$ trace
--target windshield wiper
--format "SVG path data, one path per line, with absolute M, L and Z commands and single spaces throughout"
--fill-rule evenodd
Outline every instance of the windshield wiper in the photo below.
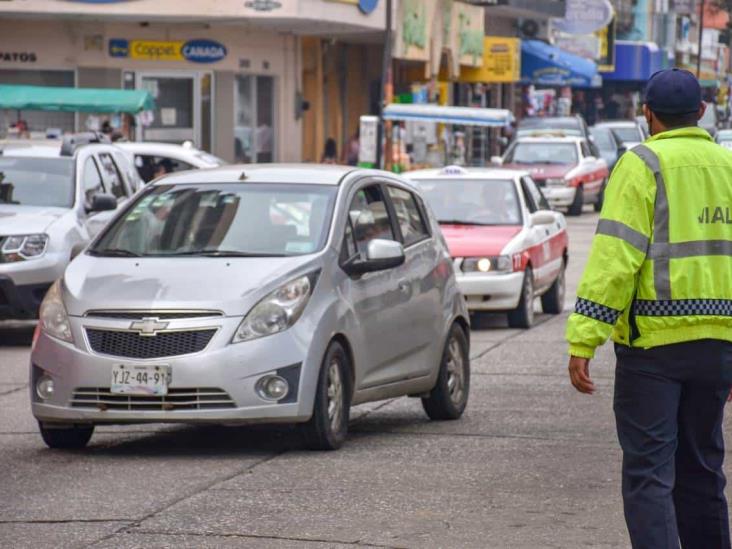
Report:
M 95 256 L 112 257 L 141 257 L 141 254 L 134 252 L 130 250 L 117 248 L 104 248 L 106 249 L 98 250 L 94 249 L 89 251 L 90 254 Z
M 165 256 L 193 256 L 216 257 L 285 257 L 285 254 L 280 254 L 261 252 L 246 252 L 231 250 L 194 250 L 182 252 L 177 252 L 169 254 L 162 254 Z

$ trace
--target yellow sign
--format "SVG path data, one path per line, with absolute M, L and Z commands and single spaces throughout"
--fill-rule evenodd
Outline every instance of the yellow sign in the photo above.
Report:
M 182 52 L 184 41 L 158 41 L 136 40 L 129 41 L 129 57 L 133 59 L 159 61 L 182 61 L 185 59 Z
M 482 67 L 461 67 L 459 81 L 469 83 L 486 83 L 515 82 L 520 80 L 520 61 L 521 57 L 520 44 L 520 39 L 505 37 L 484 37 Z

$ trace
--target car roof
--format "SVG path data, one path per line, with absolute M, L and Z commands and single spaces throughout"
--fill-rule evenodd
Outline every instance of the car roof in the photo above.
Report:
M 366 175 L 371 173 L 384 174 L 375 170 L 363 170 L 348 166 L 309 164 L 240 164 L 206 169 L 177 172 L 168 175 L 156 180 L 153 184 L 195 184 L 218 183 L 276 183 L 338 185 L 346 175 L 356 171 L 362 172 Z
M 416 170 L 401 174 L 406 178 L 414 180 L 427 179 L 475 179 L 482 180 L 489 179 L 504 180 L 508 178 L 515 178 L 529 175 L 528 171 L 504 168 L 481 168 L 448 166 L 443 168 Z
M 559 135 L 562 133 L 557 131 L 557 135 L 543 134 L 534 136 L 526 135 L 517 137 L 515 142 L 542 143 L 550 142 L 563 143 L 576 143 L 582 141 L 586 141 L 586 138 L 582 136 L 573 136 Z
M 119 142 L 114 144 L 121 148 L 132 152 L 161 151 L 167 151 L 173 153 L 185 153 L 194 154 L 202 151 L 194 147 L 176 144 L 157 142 Z
M 634 120 L 609 120 L 607 121 L 598 122 L 595 126 L 611 128 L 615 127 L 634 127 L 632 128 L 638 127 L 638 123 Z

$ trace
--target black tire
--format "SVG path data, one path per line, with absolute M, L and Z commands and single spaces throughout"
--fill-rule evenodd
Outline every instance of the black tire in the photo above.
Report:
M 450 330 L 443 352 L 436 384 L 427 397 L 422 397 L 422 405 L 426 413 L 431 420 L 455 420 L 461 417 L 467 405 L 470 386 L 470 369 L 469 346 L 467 337 L 461 326 L 455 323 Z
M 60 428 L 51 428 L 45 427 L 43 423 L 39 423 L 39 430 L 44 441 L 49 448 L 56 449 L 80 449 L 85 447 L 91 438 L 94 430 L 94 426 L 76 426 Z
M 574 199 L 568 210 L 568 216 L 581 216 L 584 203 L 584 193 L 583 188 L 580 184 L 576 189 L 576 191 Z
M 600 212 L 604 203 L 604 194 L 606 185 L 606 181 L 603 181 L 600 191 L 599 191 L 597 199 L 593 206 L 595 212 Z
M 329 345 L 324 357 L 319 375 L 312 417 L 305 423 L 301 427 L 306 446 L 313 450 L 335 450 L 341 447 L 347 437 L 351 395 L 350 394 L 349 362 L 347 354 L 341 344 L 334 341 Z
M 525 273 L 520 300 L 516 309 L 508 312 L 508 322 L 510 327 L 515 328 L 529 328 L 533 325 L 534 319 L 534 311 L 533 307 L 535 294 L 534 295 L 533 276 L 533 272 L 531 268 L 527 266 Z
M 563 260 L 562 266 L 558 275 L 554 282 L 547 292 L 541 296 L 542 309 L 544 313 L 556 315 L 561 313 L 563 310 L 566 291 L 566 264 Z

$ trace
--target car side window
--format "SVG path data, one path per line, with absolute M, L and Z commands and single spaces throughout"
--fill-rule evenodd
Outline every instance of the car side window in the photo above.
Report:
M 582 153 L 582 157 L 585 158 L 589 156 L 592 156 L 588 143 L 584 141 L 581 141 L 580 144 Z
M 105 177 L 108 182 L 110 192 L 117 198 L 125 197 L 127 193 L 119 169 L 116 165 L 110 153 L 99 153 L 99 157 Z
M 541 210 L 547 210 L 551 209 L 545 197 L 532 178 L 527 176 L 527 177 L 522 178 L 525 190 L 528 192 L 537 208 Z
M 141 154 L 135 155 L 135 165 L 140 176 L 146 183 L 156 178 L 170 173 L 194 169 L 194 166 L 181 160 L 173 158 Z
M 95 160 L 93 157 L 88 157 L 84 163 L 82 174 L 82 180 L 85 198 L 87 204 L 91 204 L 94 195 L 102 193 L 105 191 L 100 173 Z
M 402 233 L 403 243 L 405 247 L 426 239 L 430 236 L 421 212 L 417 204 L 415 195 L 410 192 L 390 185 L 387 188 Z
M 369 241 L 376 239 L 396 240 L 392 227 L 392 223 L 380 185 L 371 185 L 358 190 L 353 199 L 348 212 L 352 227 L 356 251 L 362 258 L 366 258 Z

